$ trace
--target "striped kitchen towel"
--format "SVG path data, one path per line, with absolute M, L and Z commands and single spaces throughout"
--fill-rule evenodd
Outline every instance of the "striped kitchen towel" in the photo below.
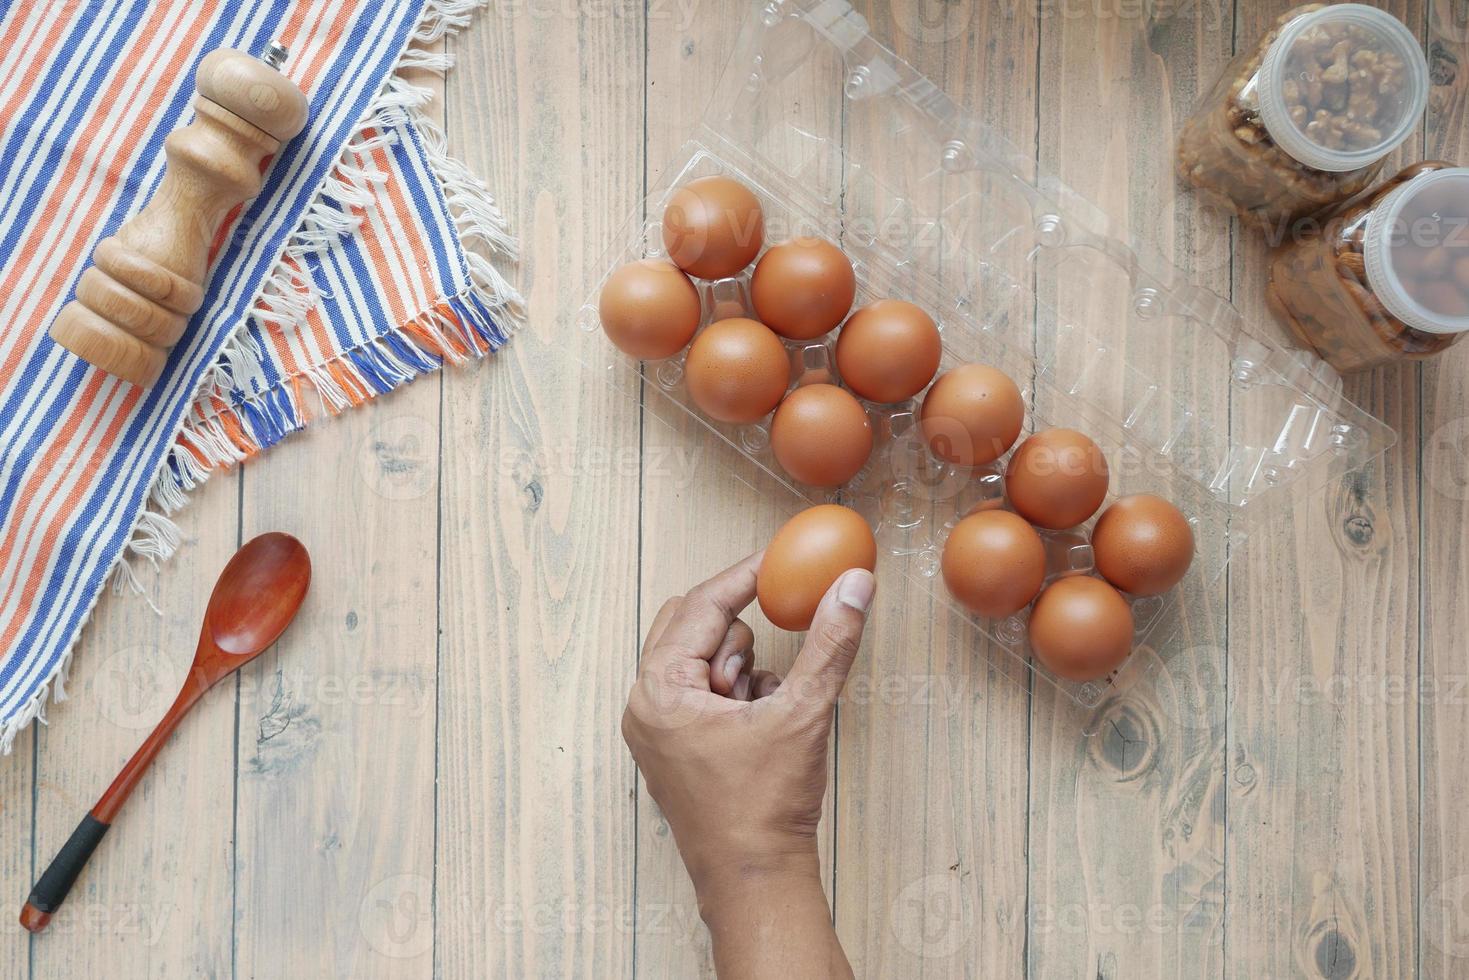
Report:
M 157 560 L 178 544 L 167 515 L 212 467 L 239 461 L 307 423 L 313 397 L 334 412 L 389 389 L 449 359 L 483 354 L 503 343 L 513 293 L 488 260 L 461 247 L 475 237 L 489 250 L 508 247 L 502 223 L 482 187 L 445 155 L 436 133 L 416 113 L 428 94 L 401 78 L 400 68 L 444 68 L 444 58 L 412 47 L 463 25 L 477 0 L 419 0 L 396 3 L 289 0 L 240 5 L 214 0 L 13 3 L 0 2 L 0 284 L 0 679 L 0 749 L 8 752 L 17 733 L 42 712 L 49 687 L 59 699 L 70 650 L 110 575 L 132 573 L 126 556 Z M 292 51 L 283 70 L 309 95 L 311 122 L 275 159 L 262 193 L 239 212 L 216 250 L 204 304 L 155 387 L 141 390 L 91 368 L 51 342 L 45 330 L 69 298 L 94 246 L 140 208 L 163 174 L 162 139 L 192 115 L 193 68 L 206 52 L 224 46 L 259 52 L 274 38 Z

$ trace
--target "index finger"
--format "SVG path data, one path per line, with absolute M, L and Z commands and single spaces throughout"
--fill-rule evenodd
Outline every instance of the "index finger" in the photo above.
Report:
M 762 551 L 749 556 L 694 588 L 687 594 L 647 658 L 655 664 L 677 659 L 699 659 L 707 661 L 717 650 L 732 623 L 755 597 L 757 572 L 763 555 Z

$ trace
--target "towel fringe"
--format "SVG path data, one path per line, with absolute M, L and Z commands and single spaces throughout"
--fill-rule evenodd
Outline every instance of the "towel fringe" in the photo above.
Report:
M 396 142 L 395 127 L 406 121 L 422 132 L 433 172 L 442 186 L 469 262 L 471 288 L 368 344 L 344 353 L 281 386 L 264 385 L 263 354 L 243 328 L 235 331 L 202 378 L 192 411 L 156 473 L 147 501 L 109 575 L 113 590 L 141 594 L 156 614 L 160 611 L 134 564 L 141 560 L 155 569 L 176 552 L 183 538 L 171 516 L 214 470 L 234 465 L 307 425 L 306 390 L 312 388 L 330 415 L 438 368 L 444 359 L 458 361 L 498 350 L 522 317 L 523 300 L 487 259 L 470 251 L 470 245 L 513 259 L 516 246 L 489 191 L 462 164 L 445 154 L 443 135 L 421 111 L 435 93 L 399 74 L 420 71 L 442 74 L 453 64 L 452 55 L 409 47 L 375 97 L 247 314 L 268 333 L 299 329 L 321 296 L 302 268 L 307 257 L 328 248 L 360 227 L 375 190 L 388 177 L 373 165 L 373 152 Z M 46 723 L 46 703 L 66 700 L 65 686 L 77 644 L 74 636 L 49 678 L 0 729 L 0 755 L 9 755 L 19 734 L 33 722 Z M 430 0 L 412 36 L 420 44 L 431 44 L 463 28 L 488 0 Z M 238 391 L 260 392 L 240 400 Z M 92 616 L 89 609 L 78 636 Z

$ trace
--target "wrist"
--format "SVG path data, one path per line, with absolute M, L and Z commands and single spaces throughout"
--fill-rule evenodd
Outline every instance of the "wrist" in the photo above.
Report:
M 749 908 L 753 904 L 767 902 L 774 896 L 794 895 L 815 889 L 816 893 L 824 896 L 820 876 L 820 864 L 814 840 L 807 846 L 798 846 L 730 856 L 724 860 L 710 863 L 697 871 L 690 869 L 701 918 L 712 927 L 721 914 L 729 911 Z

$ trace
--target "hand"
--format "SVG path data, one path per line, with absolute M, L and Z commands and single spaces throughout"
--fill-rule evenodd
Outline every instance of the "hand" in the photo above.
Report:
M 758 553 L 693 589 L 687 596 L 671 599 L 658 611 L 644 644 L 639 673 L 622 720 L 622 731 L 651 794 L 667 819 L 699 898 L 701 913 L 715 935 L 715 953 L 723 974 L 754 971 L 753 959 L 742 962 L 750 971 L 738 970 L 734 950 L 720 948 L 723 930 L 767 954 L 773 950 L 782 969 L 793 967 L 803 948 L 839 975 L 847 965 L 835 940 L 820 883 L 815 837 L 826 785 L 827 747 L 833 711 L 855 657 L 876 584 L 870 571 L 849 570 L 826 592 L 795 664 L 783 682 L 769 671 L 753 670 L 753 632 L 736 616 L 754 598 Z M 829 932 L 830 947 L 799 938 L 802 924 Z M 752 937 L 767 925 L 775 932 L 756 944 Z

